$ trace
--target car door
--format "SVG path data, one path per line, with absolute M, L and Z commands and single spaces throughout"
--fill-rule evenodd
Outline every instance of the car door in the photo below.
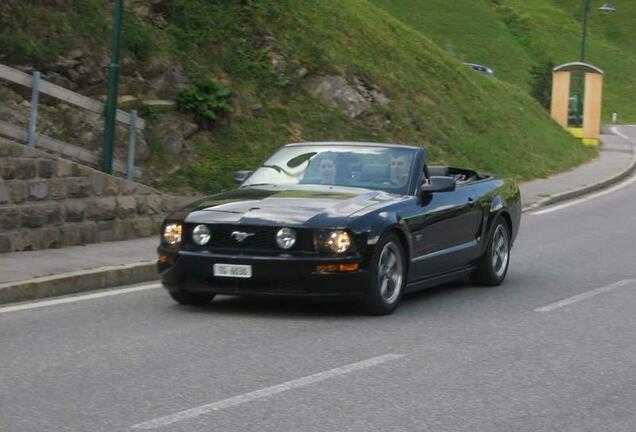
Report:
M 444 274 L 466 267 L 478 254 L 478 239 L 482 218 L 482 211 L 476 204 L 477 199 L 475 191 L 469 185 L 458 185 L 455 191 L 427 193 L 421 197 L 419 205 L 419 214 L 415 215 L 407 222 L 413 236 L 413 246 L 412 257 L 409 280 L 412 282 Z

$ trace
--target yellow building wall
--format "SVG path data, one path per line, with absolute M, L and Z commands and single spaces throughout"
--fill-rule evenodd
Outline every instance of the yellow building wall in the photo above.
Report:
M 568 114 L 569 98 L 571 73 L 568 71 L 560 71 L 554 73 L 553 77 L 551 107 L 551 117 L 564 128 L 568 128 Z
M 584 118 L 583 119 L 583 135 L 584 139 L 598 139 L 600 134 L 601 120 L 603 75 L 591 73 L 586 73 L 585 82 Z

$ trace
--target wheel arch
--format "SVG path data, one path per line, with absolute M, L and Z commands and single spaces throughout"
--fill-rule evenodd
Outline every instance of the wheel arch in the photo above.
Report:
M 399 224 L 388 226 L 383 235 L 383 236 L 390 233 L 395 234 L 398 238 L 400 242 L 404 252 L 405 278 L 407 278 L 410 267 L 411 255 L 411 250 L 407 235 Z
M 397 213 L 393 212 L 384 211 L 377 214 L 369 221 L 369 225 L 367 226 L 368 232 L 366 255 L 365 262 L 370 262 L 372 256 L 376 255 L 380 252 L 378 246 L 382 238 L 389 233 L 393 233 L 397 236 L 404 253 L 404 260 L 407 273 L 410 266 L 412 247 L 411 234 L 408 227 L 405 222 Z
M 501 210 L 498 214 L 497 216 L 501 216 L 504 220 L 506 223 L 508 229 L 508 233 L 511 239 L 512 239 L 513 229 L 512 223 L 512 219 L 509 213 L 505 210 Z M 495 219 L 493 220 L 496 220 L 496 216 Z
M 512 218 L 509 212 L 504 208 L 500 208 L 499 210 L 491 212 L 485 222 L 485 226 L 483 230 L 483 235 L 480 247 L 480 255 L 486 252 L 487 246 L 488 248 L 488 243 L 493 234 L 496 220 L 500 217 L 504 220 L 509 235 L 511 240 L 511 247 L 512 245 L 513 232 Z

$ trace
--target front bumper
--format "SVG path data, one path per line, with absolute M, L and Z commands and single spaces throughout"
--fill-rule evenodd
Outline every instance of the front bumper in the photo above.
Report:
M 325 273 L 316 271 L 316 266 L 323 264 L 337 264 L 360 263 L 360 258 L 329 258 L 317 257 L 236 255 L 222 254 L 203 251 L 199 252 L 181 251 L 168 255 L 171 259 L 157 263 L 163 285 L 170 291 L 180 291 L 203 292 L 233 295 L 258 296 L 358 297 L 363 295 L 368 282 L 368 270 L 362 269 L 352 272 Z M 252 278 L 214 277 L 213 267 L 215 263 L 252 265 Z M 165 250 L 159 249 L 160 254 L 166 256 Z

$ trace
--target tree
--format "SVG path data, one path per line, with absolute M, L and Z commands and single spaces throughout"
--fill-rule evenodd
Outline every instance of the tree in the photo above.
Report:
M 551 102 L 552 80 L 554 65 L 553 61 L 550 59 L 544 61 L 537 65 L 532 66 L 530 73 L 532 75 L 531 88 L 531 95 L 544 107 L 549 110 Z

